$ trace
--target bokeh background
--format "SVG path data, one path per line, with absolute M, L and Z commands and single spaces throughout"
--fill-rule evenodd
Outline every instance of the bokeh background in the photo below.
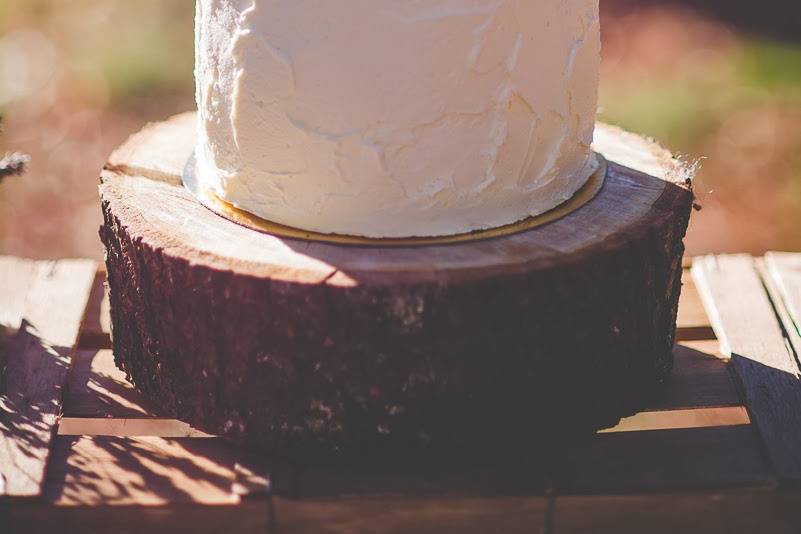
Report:
M 801 0 L 602 0 L 604 43 L 601 119 L 656 138 L 688 159 L 703 158 L 695 190 L 704 209 L 695 215 L 688 240 L 689 253 L 779 250 L 801 250 Z M 97 232 L 101 217 L 96 188 L 100 169 L 114 147 L 144 124 L 193 108 L 193 0 L 0 0 L 0 112 L 4 117 L 4 131 L 0 136 L 0 153 L 14 148 L 34 157 L 27 175 L 0 184 L 0 253 L 39 258 L 76 256 L 102 258 Z

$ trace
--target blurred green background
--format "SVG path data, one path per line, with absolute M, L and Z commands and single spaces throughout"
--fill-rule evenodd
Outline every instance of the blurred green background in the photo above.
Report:
M 695 216 L 688 240 L 689 253 L 745 251 L 756 253 L 769 249 L 801 249 L 801 53 L 801 2 L 785 0 L 602 0 L 604 45 L 600 119 L 655 138 L 689 159 L 702 158 L 703 167 L 695 185 L 703 210 Z M 111 150 L 145 123 L 193 108 L 193 0 L 0 0 L 0 112 L 5 116 L 0 152 L 14 148 L 28 153 L 34 158 L 27 176 L 6 181 L 0 188 L 0 253 L 35 257 L 102 256 L 96 230 L 101 219 L 96 190 L 98 173 Z

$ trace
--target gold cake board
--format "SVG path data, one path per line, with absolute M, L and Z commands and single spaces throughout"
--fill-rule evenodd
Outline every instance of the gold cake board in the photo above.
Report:
M 597 168 L 587 181 L 569 200 L 542 214 L 524 219 L 515 223 L 485 230 L 449 236 L 394 238 L 374 238 L 337 234 L 328 234 L 304 230 L 280 224 L 257 216 L 235 206 L 216 195 L 211 189 L 200 184 L 196 172 L 196 160 L 194 152 L 184 169 L 182 177 L 183 184 L 201 204 L 213 212 L 234 223 L 256 231 L 286 238 L 342 245 L 389 247 L 402 247 L 451 244 L 472 242 L 508 236 L 534 229 L 562 218 L 578 210 L 596 197 L 605 183 L 608 167 L 606 159 L 600 154 L 594 153 L 597 163 Z

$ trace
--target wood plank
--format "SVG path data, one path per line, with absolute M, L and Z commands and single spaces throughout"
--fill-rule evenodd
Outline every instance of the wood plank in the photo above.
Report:
M 797 360 L 801 352 L 801 254 L 770 252 L 764 257 L 764 263 L 757 265 L 762 267 L 760 273 L 765 281 L 775 305 L 781 316 L 785 327 L 785 332 L 793 347 Z
M 272 532 L 273 522 L 269 499 L 249 499 L 234 505 L 219 505 L 209 506 L 197 504 L 166 506 L 56 506 L 32 502 L 17 503 L 7 511 L 7 523 L 12 534 L 37 534 L 53 532 L 79 532 L 83 534 L 130 534 L 176 532 L 199 534 L 228 532 L 261 534 Z
M 682 278 L 683 287 L 679 305 L 677 321 L 677 339 L 680 341 L 714 339 L 715 335 L 700 296 L 698 292 L 689 270 L 684 270 Z
M 765 256 L 765 261 L 774 276 L 776 281 L 781 289 L 789 310 L 796 321 L 801 325 L 801 254 L 795 253 L 768 252 Z
M 749 425 L 751 421 L 745 408 L 739 406 L 720 408 L 681 409 L 655 412 L 641 412 L 631 417 L 623 419 L 618 425 L 613 428 L 601 431 L 601 433 L 612 433 L 659 430 L 687 429 Z
M 740 406 L 742 402 L 727 362 L 719 353 L 719 343 L 713 339 L 703 341 L 682 341 L 674 349 L 675 359 L 673 373 L 664 390 L 648 407 L 648 411 L 708 407 Z
M 105 282 L 105 272 L 98 270 L 89 298 L 78 342 L 78 348 L 84 350 L 96 349 L 111 349 L 111 332 L 108 294 Z
M 0 325 L 14 330 L 19 329 L 24 312 L 26 300 L 30 289 L 39 274 L 39 265 L 35 262 L 7 256 L 0 256 L 0 278 L 3 282 L 0 287 Z
M 60 506 L 155 506 L 191 504 L 216 505 L 238 505 L 243 499 L 237 465 L 249 463 L 242 453 L 220 439 L 169 439 L 150 437 L 130 438 L 77 436 L 73 437 L 60 436 L 56 439 L 44 497 L 51 503 Z M 269 488 L 265 486 L 259 494 L 267 495 Z
M 758 436 L 752 425 L 703 428 L 598 434 L 594 439 L 566 447 L 555 455 L 552 465 L 555 488 L 561 494 L 611 494 L 729 487 L 735 485 L 768 485 L 774 482 L 768 463 L 762 452 Z
M 422 495 L 436 496 L 451 495 L 467 496 L 544 495 L 549 486 L 546 481 L 552 480 L 558 492 L 591 492 L 596 493 L 650 491 L 672 488 L 688 489 L 737 485 L 767 485 L 774 481 L 746 412 L 741 406 L 717 409 L 679 410 L 641 415 L 623 424 L 615 431 L 569 445 L 531 465 L 516 462 L 508 468 L 497 466 L 461 468 L 429 468 L 422 466 L 403 470 L 315 466 L 290 474 L 294 482 L 281 481 L 281 495 L 292 494 L 306 501 L 321 502 L 344 496 L 357 496 L 368 499 L 383 495 L 412 498 Z
M 481 533 L 493 531 L 505 533 L 519 533 L 544 532 L 547 507 L 546 498 L 539 497 L 471 498 L 353 498 L 303 501 L 275 498 L 276 532 L 280 534 L 307 532 L 339 534 L 367 532 L 381 534 L 415 532 L 446 533 Z
M 801 483 L 801 370 L 785 336 L 775 311 L 751 256 L 712 256 L 696 260 L 693 273 L 720 342 L 723 354 L 730 354 L 744 391 L 746 403 L 765 443 L 768 454 L 780 480 L 791 483 Z
M 801 532 L 801 514 L 798 513 L 801 499 L 797 494 L 784 493 L 768 489 L 744 489 L 738 490 L 679 493 L 660 493 L 645 495 L 563 496 L 556 498 L 554 512 L 554 527 L 552 532 L 556 534 L 672 534 L 684 532 L 697 532 L 707 534 L 788 534 Z
M 123 419 L 117 418 L 65 418 L 60 421 L 58 432 L 59 436 L 92 436 L 125 437 L 148 436 L 167 438 L 209 438 L 215 437 L 195 429 L 188 424 L 174 419 L 146 418 Z
M 112 350 L 81 350 L 76 353 L 68 379 L 67 388 L 64 397 L 64 416 L 69 417 L 112 418 L 127 419 L 141 417 L 157 417 L 157 413 L 142 393 L 136 389 L 127 381 L 125 373 L 116 367 Z
M 320 465 L 308 466 L 276 474 L 277 493 L 307 500 L 324 500 L 358 496 L 367 499 L 382 495 L 410 498 L 424 496 L 495 497 L 506 495 L 544 496 L 548 487 L 541 459 L 508 459 L 491 460 L 484 465 L 458 463 L 448 464 L 446 460 L 438 459 L 426 460 L 410 465 L 368 465 L 348 466 Z
M 698 354 L 696 355 L 707 360 L 717 360 L 725 364 L 729 370 L 730 375 L 734 377 L 734 372 L 730 367 L 731 360 L 730 355 L 722 354 L 719 340 L 715 339 L 697 340 L 688 340 L 679 342 L 676 347 L 685 347 Z
M 96 269 L 96 264 L 91 261 L 67 261 L 36 263 L 36 274 L 19 313 L 21 320 L 19 331 L 8 343 L 7 389 L 0 402 L 0 494 L 20 497 L 40 495 L 50 445 L 61 406 L 61 397 L 72 350 L 78 335 L 79 327 Z

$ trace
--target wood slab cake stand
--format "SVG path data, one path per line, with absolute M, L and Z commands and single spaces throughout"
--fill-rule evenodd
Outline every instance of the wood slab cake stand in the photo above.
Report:
M 100 188 L 104 218 L 101 236 L 106 248 L 116 363 L 164 413 L 277 454 L 304 461 L 381 452 L 396 458 L 418 451 L 448 451 L 448 457 L 515 453 L 609 426 L 645 405 L 670 373 L 682 269 L 683 241 L 694 199 L 681 164 L 656 144 L 615 128 L 600 124 L 595 149 L 609 160 L 608 176 L 600 194 L 580 209 L 551 224 L 511 236 L 468 243 L 415 247 L 355 247 L 287 239 L 247 230 L 208 211 L 181 185 L 181 173 L 195 145 L 195 115 L 184 114 L 142 130 L 115 152 L 103 172 Z

